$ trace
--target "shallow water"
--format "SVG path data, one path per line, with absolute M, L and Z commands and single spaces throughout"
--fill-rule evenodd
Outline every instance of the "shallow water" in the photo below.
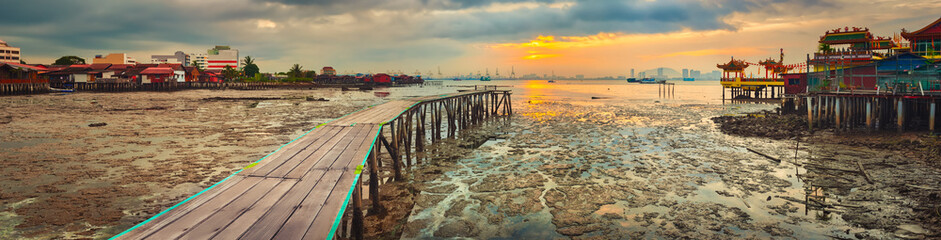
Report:
M 735 137 L 718 132 L 709 117 L 774 109 L 774 104 L 722 104 L 718 82 L 678 82 L 674 98 L 659 98 L 657 85 L 628 84 L 620 81 L 500 81 L 486 82 L 464 81 L 459 84 L 481 84 L 512 85 L 514 114 L 511 124 L 499 132 L 507 139 L 489 141 L 458 162 L 458 167 L 427 183 L 422 195 L 431 195 L 429 202 L 417 203 L 408 221 L 404 238 L 464 237 L 494 239 L 512 238 L 551 239 L 572 236 L 594 236 L 655 239 L 690 238 L 794 237 L 800 239 L 824 239 L 834 236 L 851 237 L 846 234 L 848 229 L 859 230 L 840 219 L 839 214 L 804 207 L 805 183 L 796 175 L 806 171 L 788 162 L 777 163 L 747 151 L 745 146 L 787 160 L 793 159 L 793 142 Z

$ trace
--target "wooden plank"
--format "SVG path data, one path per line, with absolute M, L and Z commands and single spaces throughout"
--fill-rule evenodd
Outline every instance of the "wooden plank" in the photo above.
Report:
M 335 161 L 327 159 L 320 161 L 310 170 L 304 171 L 307 175 L 266 213 L 263 217 L 244 234 L 242 235 L 241 239 L 268 239 L 278 233 L 287 220 L 296 211 L 304 207 L 300 204 L 308 198 L 310 191 L 322 181 L 329 181 L 328 170 Z M 347 144 L 352 141 L 352 135 L 348 134 L 343 139 L 349 138 Z M 364 127 L 347 127 L 353 130 L 359 130 L 364 129 Z M 339 146 L 344 143 L 340 142 Z M 307 216 L 312 218 L 314 216 Z
M 275 171 L 281 169 L 287 170 L 281 172 L 287 172 L 294 168 L 310 155 L 327 145 L 325 143 L 335 138 L 343 129 L 342 127 L 330 126 L 323 126 L 323 134 L 319 134 L 318 139 L 312 143 L 309 147 L 303 149 L 292 155 L 292 157 L 288 159 L 283 159 L 279 160 L 283 164 L 271 164 L 255 171 L 256 172 L 250 175 L 254 176 L 277 177 L 283 176 L 283 174 L 271 174 Z
M 331 230 L 332 226 L 345 202 L 348 193 L 352 190 L 355 174 L 349 173 L 341 176 L 341 178 L 337 181 L 335 189 L 333 189 L 327 192 L 317 192 L 317 188 L 311 195 L 322 194 L 329 194 L 328 198 L 326 202 L 308 230 L 304 238 L 313 239 L 325 239 Z
M 249 177 L 251 178 L 243 178 L 239 183 L 223 192 L 216 197 L 196 208 L 157 231 L 145 238 L 148 239 L 174 239 L 181 235 L 191 227 L 196 225 L 204 220 L 227 205 L 236 198 L 254 187 L 257 183 L 261 182 L 261 178 Z
M 340 127 L 341 131 L 324 144 L 314 152 L 307 156 L 301 156 L 303 157 L 299 163 L 291 168 L 280 168 L 276 169 L 267 175 L 269 177 L 287 177 L 289 174 L 297 169 L 303 169 L 305 172 L 309 170 L 311 166 L 317 165 L 323 156 L 337 145 L 341 143 L 344 139 L 348 139 L 355 135 L 353 131 L 357 129 L 353 127 Z
M 302 148 L 281 149 L 267 158 L 258 165 L 243 172 L 248 176 L 265 176 L 275 169 L 280 167 L 296 157 L 300 153 L 311 148 L 315 150 L 323 145 L 322 143 L 328 140 L 341 130 L 339 128 L 323 126 L 320 128 L 315 130 L 308 135 L 297 141 L 302 140 L 308 144 Z
M 231 178 L 208 190 L 197 197 L 189 200 L 189 201 L 152 220 L 148 223 L 120 237 L 123 239 L 140 239 L 145 237 L 160 229 L 205 203 L 239 183 L 245 177 L 241 176 L 232 176 Z
M 255 170 L 270 164 L 275 163 L 275 165 L 281 164 L 279 160 L 286 158 L 290 158 L 292 154 L 311 145 L 316 138 L 311 138 L 310 134 L 311 135 L 315 135 L 323 133 L 319 129 L 315 129 L 306 135 L 302 137 L 302 138 L 288 144 L 283 147 L 270 155 L 251 169 L 241 172 L 246 175 L 251 175 Z
M 316 156 L 319 159 L 315 159 L 313 155 L 303 163 L 314 163 L 311 160 L 316 160 L 316 162 L 324 162 L 324 164 L 308 164 L 303 166 L 299 166 L 287 174 L 285 177 L 292 178 L 303 178 L 312 167 L 321 166 L 330 166 L 334 165 L 333 162 L 337 161 L 339 156 L 349 147 L 358 142 L 361 142 L 370 129 L 371 125 L 359 125 L 350 128 L 354 128 L 351 133 L 344 137 L 338 144 L 328 151 L 318 151 L 318 153 L 322 153 L 324 155 Z
M 284 180 L 275 178 L 258 178 L 262 180 L 249 190 L 229 203 L 229 204 L 217 211 L 197 225 L 189 228 L 190 229 L 179 238 L 184 239 L 206 239 L 210 238 L 245 212 L 258 201 L 269 193 L 273 188 Z
M 291 189 L 299 182 L 295 179 L 285 179 L 281 181 L 270 191 L 262 198 L 258 201 L 245 212 L 229 224 L 215 234 L 212 238 L 219 239 L 236 239 L 245 232 L 253 225 L 266 213 Z
M 342 154 L 338 156 L 336 162 L 320 180 L 308 196 L 291 216 L 274 238 L 281 239 L 300 239 L 305 237 L 305 233 L 311 227 L 311 223 L 317 218 L 329 218 L 331 225 L 337 215 L 318 215 L 324 206 L 334 206 L 329 202 L 324 203 L 328 197 L 335 195 L 342 195 L 344 199 L 347 194 L 351 191 L 349 184 L 342 184 L 338 185 L 338 181 L 354 174 L 355 166 L 359 165 L 366 156 L 372 143 L 373 138 L 368 136 L 374 136 L 378 129 L 373 126 L 364 126 L 365 128 Z

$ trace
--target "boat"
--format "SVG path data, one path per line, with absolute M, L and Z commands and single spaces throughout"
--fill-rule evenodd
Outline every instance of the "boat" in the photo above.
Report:
M 455 81 L 462 81 L 462 79 L 458 78 L 455 78 L 451 80 Z
M 488 76 L 482 76 L 484 77 L 480 77 L 480 81 L 491 81 L 491 78 Z
M 666 82 L 666 80 L 657 80 L 653 78 L 642 78 L 639 83 L 644 84 L 661 84 Z
M 627 78 L 627 82 L 631 83 L 640 82 L 640 81 L 635 78 Z
M 548 80 L 548 83 L 555 83 L 555 80 Z
M 52 88 L 51 87 L 49 88 L 51 91 L 58 92 L 75 92 L 75 90 L 73 89 L 68 89 Z
M 693 78 L 683 78 L 683 81 L 695 81 L 695 79 Z

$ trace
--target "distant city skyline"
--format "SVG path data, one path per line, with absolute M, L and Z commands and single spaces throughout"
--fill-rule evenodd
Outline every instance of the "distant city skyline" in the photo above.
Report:
M 612 1 L 513 1 L 404 0 L 400 1 L 302 1 L 256 0 L 210 1 L 129 1 L 104 0 L 96 2 L 76 1 L 71 2 L 17 1 L 6 3 L 5 8 L 16 10 L 0 16 L 0 38 L 21 50 L 22 59 L 29 63 L 51 63 L 60 56 L 75 55 L 89 60 L 98 54 L 122 53 L 145 62 L 153 55 L 178 52 L 199 52 L 216 45 L 227 45 L 240 50 L 239 56 L 253 56 L 263 72 L 283 72 L 296 63 L 310 70 L 332 65 L 340 72 L 383 72 L 397 68 L 411 75 L 416 71 L 452 75 L 514 67 L 517 75 L 554 73 L 558 75 L 594 77 L 630 75 L 630 69 L 653 69 L 660 67 L 697 70 L 705 74 L 716 70 L 715 64 L 727 62 L 730 57 L 754 62 L 778 55 L 779 49 L 784 48 L 786 64 L 800 62 L 816 49 L 819 37 L 827 30 L 842 27 L 867 27 L 877 36 L 891 36 L 905 29 L 917 29 L 937 19 L 941 3 L 926 1 L 735 1 Z

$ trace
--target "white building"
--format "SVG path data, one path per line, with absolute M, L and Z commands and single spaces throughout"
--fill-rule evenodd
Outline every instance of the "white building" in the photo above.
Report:
M 20 48 L 14 47 L 9 46 L 5 41 L 0 40 L 0 62 L 5 62 L 20 63 L 20 59 L 21 55 L 20 52 Z
M 206 54 L 190 54 L 191 59 L 196 62 L 199 66 L 201 68 L 209 70 L 217 69 L 221 70 L 226 66 L 230 66 L 237 69 L 240 68 L 240 64 L 239 53 L 237 49 L 233 49 L 228 46 L 216 46 L 213 48 L 208 50 Z
M 191 61 L 190 55 L 186 54 L 182 51 L 178 51 L 171 55 L 151 55 L 151 63 L 160 64 L 181 64 L 184 66 L 190 66 L 192 59 Z

